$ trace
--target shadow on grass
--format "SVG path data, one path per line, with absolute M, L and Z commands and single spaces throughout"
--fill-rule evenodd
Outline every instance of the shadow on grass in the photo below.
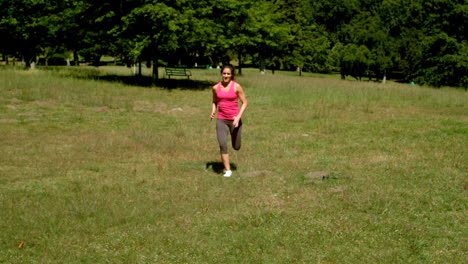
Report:
M 210 89 L 214 84 L 208 81 L 193 80 L 185 79 L 160 79 L 154 83 L 151 77 L 147 76 L 131 76 L 109 75 L 95 77 L 95 79 L 114 82 L 119 82 L 127 85 L 145 87 L 152 87 L 154 86 L 170 90 L 174 89 L 193 90 L 203 90 Z
M 207 162 L 206 165 L 206 170 L 208 170 L 211 166 L 211 168 L 215 173 L 219 174 L 223 173 L 224 167 L 223 163 L 221 162 Z M 236 164 L 230 163 L 231 169 L 232 171 L 237 170 L 237 168 Z

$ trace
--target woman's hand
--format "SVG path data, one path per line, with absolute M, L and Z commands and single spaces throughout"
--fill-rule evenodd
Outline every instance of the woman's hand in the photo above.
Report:
M 210 116 L 210 120 L 212 120 L 215 116 L 216 113 L 214 112 L 212 112 Z
M 236 129 L 239 125 L 240 119 L 240 117 L 239 116 L 235 116 L 234 119 L 233 124 Z

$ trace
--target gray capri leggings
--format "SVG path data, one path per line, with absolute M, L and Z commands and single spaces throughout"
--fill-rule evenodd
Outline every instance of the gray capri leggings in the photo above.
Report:
M 221 154 L 228 154 L 227 136 L 229 132 L 231 136 L 232 146 L 235 150 L 239 150 L 241 146 L 241 137 L 242 125 L 242 121 L 241 119 L 237 128 L 235 128 L 233 124 L 233 120 L 231 120 L 217 119 L 216 128 L 217 134 L 217 138 L 219 143 L 220 149 Z

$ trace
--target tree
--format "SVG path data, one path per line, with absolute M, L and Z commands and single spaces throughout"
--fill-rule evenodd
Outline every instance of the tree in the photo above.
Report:
M 254 2 L 247 0 L 240 0 L 238 1 L 219 1 L 217 7 L 217 14 L 219 14 L 219 18 L 218 23 L 224 26 L 224 32 L 225 37 L 222 38 L 222 42 L 219 43 L 220 48 L 227 51 L 232 51 L 233 55 L 237 55 L 238 63 L 239 63 L 238 70 L 238 74 L 242 75 L 242 67 L 244 56 L 250 48 L 254 47 L 255 43 L 248 24 L 249 16 L 249 11 L 253 6 Z M 225 58 L 223 63 L 229 63 L 230 58 Z
M 180 15 L 178 23 L 179 27 L 179 41 L 176 59 L 190 65 L 207 64 L 214 65 L 220 63 L 220 57 L 227 51 L 219 44 L 224 42 L 225 38 L 223 30 L 224 26 L 215 19 L 219 14 L 214 10 L 215 2 L 211 1 L 191 1 L 180 5 Z
M 355 15 L 359 13 L 361 7 L 360 0 L 348 0 L 344 1 L 340 0 L 303 0 L 304 11 L 304 15 L 307 20 L 309 25 L 316 25 L 323 28 L 323 31 L 328 32 L 331 43 L 333 45 L 341 41 L 339 36 L 342 31 L 341 29 L 344 25 L 348 24 Z
M 76 66 L 80 56 L 98 66 L 102 55 L 112 55 L 119 58 L 129 65 L 136 62 L 148 61 L 148 65 L 153 65 L 153 78 L 158 79 L 157 67 L 160 63 L 189 65 L 228 63 L 237 57 L 240 74 L 245 61 L 251 59 L 253 64 L 272 69 L 302 69 L 317 72 L 340 70 L 343 76 L 351 75 L 359 79 L 364 76 L 386 79 L 386 75 L 400 74 L 405 81 L 413 80 L 434 86 L 451 85 L 466 87 L 467 51 L 466 23 L 468 16 L 468 5 L 465 0 L 384 0 L 380 1 L 364 0 L 240 0 L 236 1 L 214 0 L 187 1 L 182 0 L 0 0 L 0 33 L 5 41 L 0 42 L 0 51 L 5 59 L 10 55 L 21 57 L 28 66 L 41 55 L 46 59 L 57 54 L 73 55 Z
M 423 51 L 419 65 L 420 66 L 416 71 L 417 78 L 416 79 L 418 82 L 427 84 L 433 86 L 439 87 L 443 85 L 458 86 L 467 88 L 468 58 L 468 49 L 466 43 L 459 44 L 454 38 L 450 37 L 445 33 L 441 33 L 437 35 L 425 37 L 422 43 Z
M 178 47 L 178 36 L 180 12 L 176 8 L 179 1 L 161 1 L 154 3 L 146 3 L 143 5 L 135 8 L 127 15 L 123 17 L 123 21 L 124 25 L 123 29 L 126 35 L 131 37 L 136 46 L 131 51 L 135 58 L 140 59 L 147 58 L 151 63 L 153 67 L 153 79 L 158 81 L 158 59 L 163 53 L 174 52 Z
M 371 57 L 371 53 L 367 47 L 363 45 L 359 46 L 355 44 L 346 44 L 339 52 L 339 63 L 342 79 L 344 79 L 348 74 L 358 80 L 365 76 L 369 76 L 370 65 L 371 66 L 373 62 Z
M 250 46 L 247 52 L 255 58 L 260 66 L 260 70 L 264 70 L 266 68 L 270 68 L 274 74 L 275 69 L 279 69 L 283 63 L 287 63 L 290 43 L 294 40 L 294 36 L 292 34 L 292 23 L 288 22 L 290 18 L 287 11 L 280 5 L 276 4 L 276 5 L 268 1 L 259 1 L 256 5 L 251 7 L 248 11 L 247 28 L 247 35 L 250 36 Z
M 17 51 L 15 43 L 19 42 L 18 41 L 18 37 L 16 33 L 17 31 L 17 27 L 18 21 L 13 15 L 15 11 L 15 5 L 6 0 L 0 0 L 0 33 L 4 41 L 0 41 L 0 51 L 8 64 L 8 55 L 14 55 Z
M 466 75 L 466 35 L 465 31 L 468 12 L 468 5 L 462 0 L 441 1 L 435 0 L 422 1 L 398 0 L 384 0 L 379 10 L 379 15 L 393 40 L 394 46 L 392 50 L 396 50 L 399 70 L 404 73 L 404 79 L 408 81 L 413 80 L 423 83 L 436 86 L 447 85 L 464 86 L 463 76 Z
M 98 66 L 103 55 L 110 54 L 116 40 L 111 30 L 117 25 L 121 23 L 121 17 L 128 11 L 124 9 L 124 1 L 118 0 L 84 0 L 85 7 L 81 15 L 83 35 L 82 34 L 80 53 L 86 60 L 91 62 L 93 65 Z
M 346 43 L 353 43 L 357 45 L 363 45 L 372 53 L 368 59 L 369 64 L 368 75 L 370 78 L 374 77 L 386 80 L 387 73 L 394 69 L 394 62 L 396 59 L 394 41 L 389 34 L 389 29 L 382 21 L 379 15 L 370 11 L 364 11 L 351 20 L 350 24 L 343 27 L 344 32 L 342 34 Z
M 297 57 L 302 58 L 304 65 L 309 71 L 320 72 L 328 72 L 334 70 L 339 70 L 340 61 L 338 57 L 342 56 L 343 47 L 342 43 L 349 43 L 344 39 L 343 32 L 348 32 L 343 28 L 359 13 L 360 7 L 360 0 L 354 0 L 341 1 L 335 0 L 302 0 L 302 11 L 304 18 L 302 45 L 302 50 Z
M 20 55 L 28 68 L 33 64 L 32 63 L 37 61 L 37 57 L 40 53 L 42 48 L 49 37 L 49 29 L 47 24 L 48 10 L 46 2 L 42 1 L 26 0 L 2 0 L 0 3 L 1 11 L 3 16 L 0 22 L 0 29 L 3 36 L 6 36 L 6 44 L 2 44 L 2 51 Z

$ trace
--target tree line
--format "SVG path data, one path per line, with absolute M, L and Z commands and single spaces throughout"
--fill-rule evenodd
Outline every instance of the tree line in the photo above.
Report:
M 292 70 L 327 73 L 340 72 L 343 78 L 347 76 L 380 80 L 392 78 L 435 86 L 447 85 L 468 88 L 468 55 L 466 22 L 468 15 L 468 3 L 464 0 L 228 0 L 0 0 L 0 33 L 4 41 L 0 41 L 0 52 L 6 62 L 10 57 L 21 58 L 26 64 L 37 63 L 40 57 L 45 63 L 55 58 L 69 59 L 71 65 L 79 65 L 80 57 L 94 65 L 99 65 L 102 55 L 109 55 L 128 65 L 142 63 L 155 66 L 165 65 L 214 66 L 236 60 L 240 66 L 253 66 L 261 69 L 280 70 Z M 157 70 L 153 70 L 153 77 L 157 79 Z

